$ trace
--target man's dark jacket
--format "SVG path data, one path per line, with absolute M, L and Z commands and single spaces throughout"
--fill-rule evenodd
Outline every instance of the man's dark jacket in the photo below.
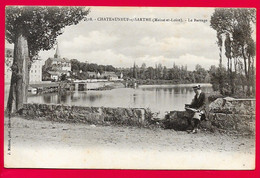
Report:
M 201 92 L 199 96 L 200 97 L 197 97 L 197 93 L 195 96 L 190 106 L 192 108 L 199 109 L 201 109 L 199 110 L 204 109 L 206 102 L 206 100 L 205 93 Z

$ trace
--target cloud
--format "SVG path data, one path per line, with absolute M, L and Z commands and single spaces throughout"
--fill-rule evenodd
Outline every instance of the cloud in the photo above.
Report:
M 115 42 L 119 40 L 115 35 L 111 35 L 104 32 L 98 31 L 91 31 L 84 35 L 84 33 L 77 36 L 72 39 L 63 41 L 61 43 L 61 48 L 62 48 L 66 51 L 72 51 L 75 53 L 84 51 L 83 52 L 99 49 L 107 49 L 107 48 L 112 46 Z
M 182 65 L 186 65 L 190 68 L 194 68 L 197 63 L 201 63 L 202 67 L 207 67 L 218 62 L 218 48 L 216 44 L 216 32 L 210 27 L 209 23 L 210 17 L 214 9 L 212 8 L 131 8 L 109 7 L 111 8 L 101 7 L 92 7 L 89 17 L 95 18 L 100 17 L 134 17 L 181 18 L 185 21 L 181 23 L 145 22 L 121 22 L 105 21 L 101 22 L 95 21 L 84 21 L 75 26 L 66 27 L 63 34 L 58 37 L 61 55 L 70 59 L 75 58 L 84 61 L 86 60 L 100 64 L 110 64 L 119 67 L 129 67 L 133 65 L 134 61 L 140 65 L 144 62 L 153 67 L 156 63 L 164 63 L 167 67 L 171 67 L 174 61 L 178 64 Z M 39 53 L 45 59 L 54 55 L 54 50 Z M 205 23 L 198 22 L 190 23 L 184 20 L 195 18 L 206 19 Z

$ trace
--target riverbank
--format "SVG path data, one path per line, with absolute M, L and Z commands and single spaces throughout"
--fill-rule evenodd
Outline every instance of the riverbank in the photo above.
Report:
M 8 127 L 6 117 L 5 124 L 5 166 L 10 167 L 16 167 L 67 168 L 103 168 L 162 169 L 253 169 L 255 157 L 255 137 L 245 137 L 233 136 L 217 133 L 211 133 L 201 132 L 197 134 L 188 134 L 185 132 L 155 128 L 151 129 L 122 126 L 108 126 L 66 123 L 62 123 L 40 120 L 29 120 L 19 117 L 11 118 L 11 155 L 7 155 Z
M 132 80 L 135 82 L 139 85 L 170 85 L 185 84 L 193 84 L 192 82 L 184 80 L 185 81 L 175 80 L 159 80 L 151 79 L 143 80 L 141 79 Z

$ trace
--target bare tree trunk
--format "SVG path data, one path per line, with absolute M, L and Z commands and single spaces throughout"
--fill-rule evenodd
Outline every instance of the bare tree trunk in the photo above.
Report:
M 232 66 L 233 68 L 232 63 L 232 57 L 230 60 L 230 76 L 231 90 L 231 94 L 234 94 L 235 92 L 235 87 L 234 80 L 234 76 L 232 70 Z
M 237 78 L 237 58 L 233 58 L 234 70 L 233 76 L 234 88 L 234 93 L 236 93 L 238 88 L 239 87 L 241 86 L 238 85 Z
M 16 76 L 13 72 L 12 74 L 10 87 L 8 100 L 7 105 L 7 110 L 10 118 L 10 114 L 14 111 L 15 107 L 16 100 L 15 96 L 16 98 L 15 92 L 16 84 L 15 80 L 16 82 Z
M 247 89 L 247 95 L 249 96 L 251 92 L 250 91 L 250 76 L 249 78 L 250 74 L 250 69 L 249 71 L 250 67 L 250 60 L 248 56 L 248 66 L 247 63 L 247 58 L 245 54 L 244 47 L 242 47 L 242 53 L 244 61 L 244 66 L 245 74 Z
M 242 53 L 244 61 L 244 65 L 245 75 L 246 77 L 248 75 L 247 66 L 246 55 L 245 57 L 244 47 L 242 47 Z
M 228 73 L 230 70 L 230 60 L 231 59 L 227 58 L 227 65 L 228 69 L 227 67 Z
M 248 71 L 247 80 L 247 88 L 248 86 L 247 91 L 248 95 L 251 95 L 251 78 L 252 80 L 251 76 L 252 78 L 251 67 L 251 57 L 249 54 L 247 60 L 248 58 L 248 68 L 247 73 Z
M 222 46 L 220 46 L 219 49 L 220 50 L 219 55 L 220 59 L 219 57 L 219 67 L 222 67 Z
M 14 56 L 12 68 L 12 74 L 10 90 L 7 106 L 7 109 L 10 115 L 11 112 L 16 112 L 23 108 L 23 104 L 27 102 L 28 82 L 29 82 L 28 77 L 28 66 L 27 68 L 29 58 L 28 57 L 28 49 L 27 40 L 23 34 L 22 33 L 18 33 L 18 34 L 15 41 L 14 50 Z M 13 107 L 13 103 L 14 105 L 16 107 Z
M 251 66 L 252 78 L 252 92 L 255 97 L 255 89 L 256 91 L 255 86 L 255 81 L 256 83 L 255 78 L 255 70 L 254 65 L 255 67 L 254 62 L 255 64 L 254 57 L 252 57 L 252 66 L 251 64 L 252 68 Z

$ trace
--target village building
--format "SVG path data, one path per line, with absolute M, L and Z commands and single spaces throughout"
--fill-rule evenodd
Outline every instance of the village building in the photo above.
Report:
M 58 45 L 57 46 L 56 51 L 53 58 L 48 58 L 45 62 L 45 64 L 43 68 L 43 79 L 46 80 L 58 81 L 59 80 L 61 76 L 65 74 L 68 78 L 70 76 L 71 68 L 71 63 L 69 59 L 65 58 L 61 58 L 59 50 Z
M 102 73 L 101 76 L 103 78 L 107 79 L 111 81 L 117 81 L 118 80 L 118 76 L 114 73 L 116 72 L 110 72 L 106 71 Z
M 99 72 L 85 72 L 87 73 L 87 77 L 90 79 L 97 79 L 101 77 L 99 76 L 101 76 Z
M 32 62 L 31 67 L 29 73 L 29 83 L 41 82 L 42 80 L 42 68 L 43 64 L 41 59 L 37 59 Z M 11 82 L 11 78 L 12 74 L 11 68 L 13 61 L 13 49 L 10 49 L 6 48 L 5 51 L 5 83 L 9 83 Z
M 12 74 L 11 67 L 13 60 L 13 49 L 10 49 L 6 48 L 5 51 L 5 75 L 4 73 L 5 77 L 5 83 L 10 83 L 11 81 L 11 76 Z
M 88 77 L 89 78 L 93 78 L 91 79 L 97 78 L 97 73 L 95 72 L 86 72 Z
M 42 67 L 43 61 L 40 59 L 36 59 L 38 60 L 35 60 L 32 62 L 29 74 L 30 75 L 29 78 L 30 83 L 34 83 L 41 82 L 42 80 Z
M 101 76 L 101 75 L 98 71 L 97 73 L 97 78 L 100 78 Z
M 58 81 L 60 76 L 62 75 L 58 72 L 54 71 L 46 71 L 44 74 L 44 78 L 45 76 L 44 80 L 47 80 Z

